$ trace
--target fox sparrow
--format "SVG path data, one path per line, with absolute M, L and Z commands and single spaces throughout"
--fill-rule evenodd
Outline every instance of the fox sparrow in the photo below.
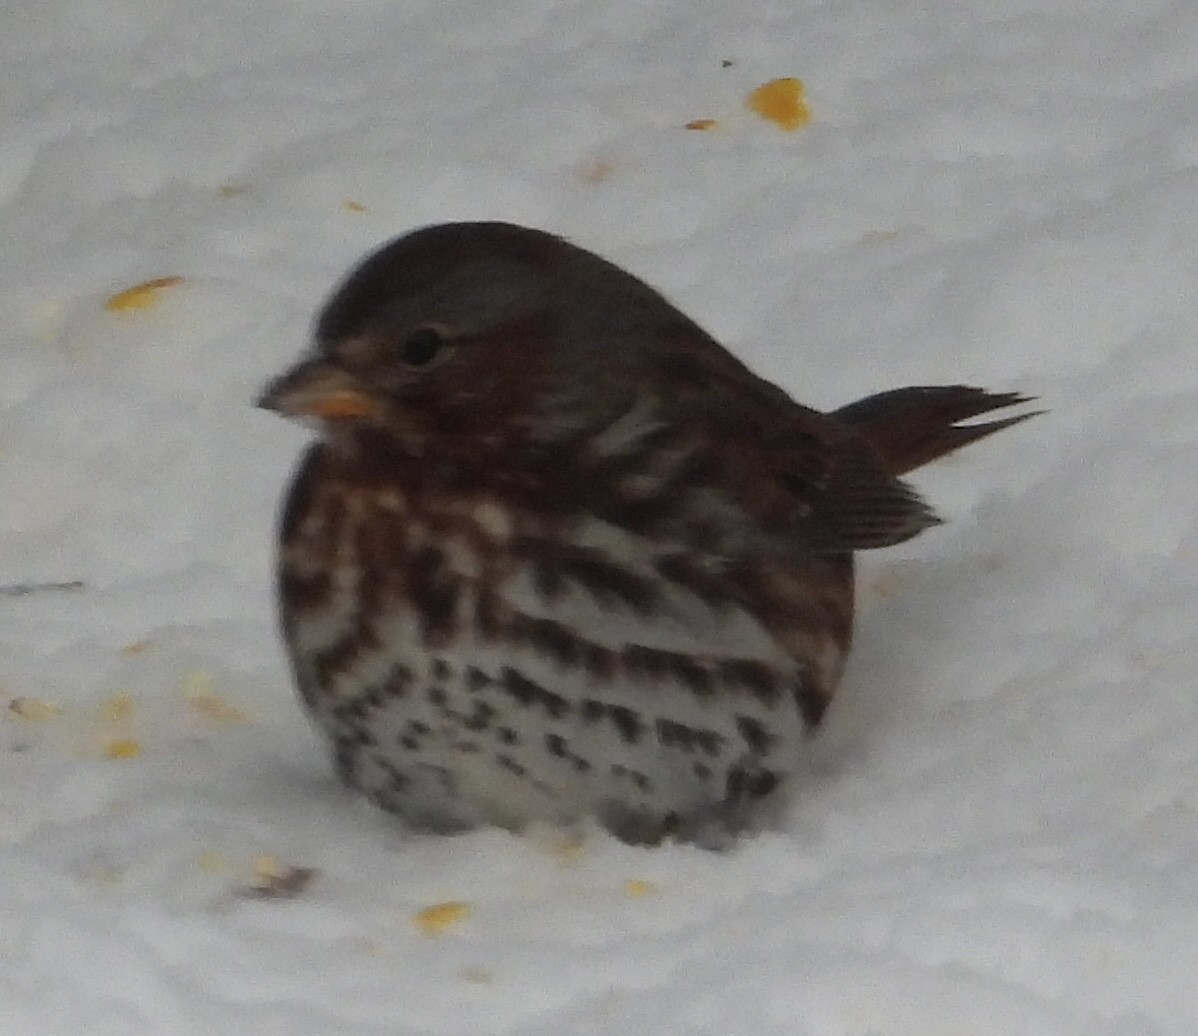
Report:
M 314 352 L 266 388 L 259 405 L 314 424 L 320 436 L 299 465 L 281 519 L 278 576 L 282 628 L 299 691 L 348 783 L 419 827 L 439 831 L 595 816 L 622 839 L 652 842 L 669 835 L 713 845 L 757 822 L 777 802 L 805 735 L 818 724 L 836 686 L 852 634 L 854 551 L 899 543 L 938 521 L 928 505 L 898 476 L 1031 414 L 965 425 L 962 420 L 1026 401 L 965 386 L 911 387 L 874 395 L 827 414 L 803 407 L 753 373 L 645 283 L 604 260 L 547 233 L 498 222 L 431 226 L 398 238 L 364 260 L 334 293 L 317 321 Z

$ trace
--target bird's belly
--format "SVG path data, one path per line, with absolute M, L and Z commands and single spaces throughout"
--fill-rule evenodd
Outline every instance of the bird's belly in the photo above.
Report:
M 592 814 L 626 840 L 654 840 L 669 833 L 708 842 L 754 822 L 795 764 L 799 743 L 808 727 L 800 708 L 821 663 L 794 657 L 740 603 L 704 597 L 660 573 L 649 553 L 610 532 L 598 537 L 605 555 L 627 578 L 598 564 L 562 566 L 555 572 L 515 562 L 496 575 L 463 547 L 420 548 L 396 561 L 390 586 L 375 586 L 348 557 L 322 577 L 326 592 L 320 608 L 284 609 L 284 627 L 299 687 L 314 720 L 330 741 L 339 770 L 347 782 L 419 827 L 447 832 L 490 822 L 515 829 L 533 821 L 566 823 Z M 294 552 L 283 560 L 283 581 L 296 578 Z

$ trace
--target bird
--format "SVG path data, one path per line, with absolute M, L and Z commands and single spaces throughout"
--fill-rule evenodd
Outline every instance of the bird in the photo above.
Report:
M 280 627 L 295 685 L 344 782 L 417 831 L 452 833 L 490 825 L 511 829 L 595 822 L 623 841 L 652 846 L 671 839 L 718 849 L 779 821 L 806 749 L 837 688 L 854 632 L 854 552 L 899 544 L 941 521 L 903 475 L 1034 414 L 1008 412 L 1032 398 L 962 385 L 916 386 L 881 392 L 825 413 L 808 407 L 755 373 L 647 283 L 596 254 L 548 232 L 503 222 L 455 222 L 421 227 L 382 245 L 347 274 L 321 308 L 309 351 L 265 388 L 257 405 L 315 429 L 279 510 L 276 583 Z

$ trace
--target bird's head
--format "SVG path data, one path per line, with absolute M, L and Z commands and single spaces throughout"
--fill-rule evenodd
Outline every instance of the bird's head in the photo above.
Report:
M 350 437 L 365 429 L 384 436 L 409 456 L 467 450 L 479 455 L 509 447 L 514 440 L 544 443 L 566 440 L 628 411 L 642 394 L 661 390 L 652 383 L 669 377 L 645 352 L 644 343 L 669 339 L 649 332 L 686 320 L 653 289 L 606 261 L 547 233 L 502 223 L 463 223 L 425 227 L 391 242 L 363 260 L 335 291 L 318 317 L 313 352 L 266 387 L 258 405 L 315 426 L 328 438 Z

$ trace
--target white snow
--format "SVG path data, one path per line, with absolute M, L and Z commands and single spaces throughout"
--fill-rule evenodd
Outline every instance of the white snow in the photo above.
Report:
M 565 1034 L 1145 1036 L 1198 1033 L 1198 319 L 1198 5 L 1179 0 L 762 0 L 575 1 L 43 0 L 6 6 L 0 52 L 0 705 L 0 872 L 0 1032 L 7 1034 Z M 250 405 L 260 385 L 297 355 L 323 294 L 364 251 L 417 224 L 477 217 L 521 221 L 562 233 L 647 277 L 751 364 L 807 403 L 827 408 L 894 385 L 959 381 L 1038 395 L 1051 412 L 916 476 L 950 524 L 864 561 L 857 650 L 786 824 L 721 855 L 686 847 L 631 849 L 596 831 L 569 849 L 551 832 L 418 838 L 341 790 L 290 686 L 274 625 L 270 572 L 275 506 L 305 433 Z M 744 109 L 746 92 L 778 75 L 803 78 L 815 118 L 789 134 Z M 294 898 L 254 899 L 255 862 L 318 872 Z M 141 280 L 181 275 L 148 309 L 111 313 L 105 300 Z M 448 900 L 469 903 L 469 915 L 436 937 L 412 923 L 417 911 Z M 681 128 L 701 116 L 720 120 L 709 133 Z

